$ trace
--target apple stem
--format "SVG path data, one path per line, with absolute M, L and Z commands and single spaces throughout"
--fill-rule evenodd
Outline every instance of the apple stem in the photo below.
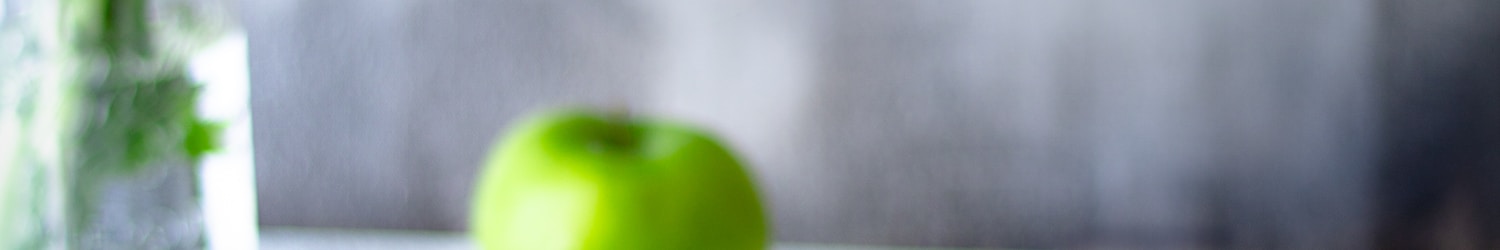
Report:
M 616 104 L 618 105 L 613 105 L 606 111 L 606 115 L 612 122 L 627 123 L 632 119 L 632 113 L 630 108 L 626 105 L 620 104 Z
M 621 101 L 617 101 L 616 105 L 612 105 L 609 109 L 604 112 L 605 121 L 609 127 L 603 137 L 603 143 L 617 150 L 629 150 L 635 147 L 637 139 L 631 125 L 634 118 L 630 108 Z
M 633 116 L 630 102 L 624 98 L 615 98 L 606 109 L 606 116 L 621 122 L 629 122 Z

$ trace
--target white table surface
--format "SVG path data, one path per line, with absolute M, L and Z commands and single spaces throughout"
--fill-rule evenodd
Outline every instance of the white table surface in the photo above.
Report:
M 328 250 L 349 249 L 372 250 L 397 249 L 422 249 L 427 250 L 478 249 L 464 234 L 457 232 L 408 231 L 384 230 L 312 229 L 308 228 L 278 228 L 263 229 L 260 233 L 259 247 L 264 250 Z M 925 248 L 839 245 L 808 243 L 791 243 L 780 242 L 773 244 L 772 249 L 781 250 L 859 250 L 936 249 L 940 248 Z

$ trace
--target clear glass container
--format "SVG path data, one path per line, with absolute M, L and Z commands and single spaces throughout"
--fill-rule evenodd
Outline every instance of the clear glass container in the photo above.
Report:
M 199 167 L 219 143 L 217 138 L 226 123 L 204 119 L 199 97 L 206 84 L 192 72 L 200 51 L 222 40 L 232 21 L 220 0 L 0 0 L 0 249 L 200 249 L 208 246 Z M 238 124 L 249 123 L 247 117 L 232 122 Z

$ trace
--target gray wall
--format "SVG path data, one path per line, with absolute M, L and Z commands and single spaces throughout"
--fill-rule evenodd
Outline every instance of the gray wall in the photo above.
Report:
M 931 245 L 1075 247 L 1103 244 L 1133 246 L 1232 245 L 1242 247 L 1365 248 L 1379 130 L 1381 4 L 1350 0 L 1276 1 L 813 1 L 512 1 L 267 1 L 243 2 L 249 36 L 261 224 L 271 225 L 463 230 L 468 198 L 476 168 L 497 132 L 528 111 L 565 104 L 628 105 L 642 112 L 701 124 L 719 133 L 749 161 L 769 202 L 778 240 Z M 1445 25 L 1461 30 L 1480 18 Z

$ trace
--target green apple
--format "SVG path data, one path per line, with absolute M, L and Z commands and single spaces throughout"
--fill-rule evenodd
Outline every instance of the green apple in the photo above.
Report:
M 525 119 L 504 136 L 492 150 L 475 190 L 471 218 L 471 234 L 484 249 L 546 250 L 551 249 L 713 249 L 717 250 L 762 249 L 766 246 L 767 228 L 761 204 L 751 178 L 732 153 L 708 134 L 686 125 L 664 121 L 634 119 L 583 110 L 550 111 Z

